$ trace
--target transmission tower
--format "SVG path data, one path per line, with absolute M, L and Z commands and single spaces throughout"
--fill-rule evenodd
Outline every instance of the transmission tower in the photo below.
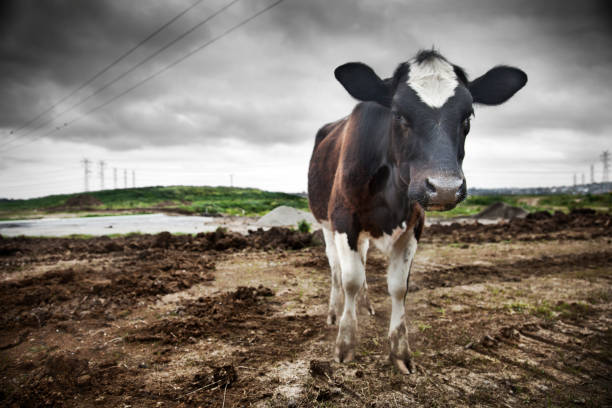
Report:
M 595 183 L 594 174 L 594 166 L 592 163 L 590 166 L 590 180 L 591 184 Z
M 114 166 L 113 171 L 114 188 L 115 189 L 117 189 L 117 168 L 115 167 Z
M 106 163 L 102 160 L 100 160 L 99 163 L 100 181 L 100 189 L 103 190 L 104 190 L 104 170 Z
M 575 172 L 573 175 L 573 186 L 575 187 L 577 184 L 577 176 Z
M 584 185 L 585 183 L 585 175 L 583 172 L 581 175 L 581 185 Z
M 81 161 L 82 165 L 83 163 L 84 171 L 84 189 L 86 192 L 89 191 L 89 175 L 91 172 L 89 166 L 91 162 L 89 159 L 86 158 Z
M 609 152 L 607 150 L 602 153 L 601 157 L 603 165 L 603 171 L 602 182 L 609 182 L 609 161 L 610 157 Z

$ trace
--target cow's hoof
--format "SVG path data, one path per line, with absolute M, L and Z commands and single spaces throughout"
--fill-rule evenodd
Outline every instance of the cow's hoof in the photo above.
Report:
M 335 325 L 336 323 L 336 314 L 333 312 L 329 312 L 327 318 L 327 325 Z
M 350 362 L 354 360 L 354 346 L 345 342 L 340 343 L 336 343 L 334 354 L 334 358 L 336 362 L 341 363 L 345 363 Z
M 369 304 L 368 307 L 368 311 L 371 316 L 374 316 L 375 314 L 375 310 L 373 306 L 371 305 L 373 304 Z
M 408 375 L 416 372 L 414 364 L 410 356 L 403 356 L 401 357 L 390 354 L 390 359 L 394 367 L 403 374 Z
M 351 362 L 354 358 L 354 352 L 357 340 L 357 331 L 356 322 L 349 316 L 344 316 L 339 323 L 338 335 L 335 344 L 334 357 L 337 362 Z
M 415 371 L 414 364 L 411 357 L 411 351 L 408 342 L 407 335 L 407 331 L 404 323 L 402 323 L 390 334 L 390 359 L 392 363 L 401 373 L 406 374 L 414 373 Z

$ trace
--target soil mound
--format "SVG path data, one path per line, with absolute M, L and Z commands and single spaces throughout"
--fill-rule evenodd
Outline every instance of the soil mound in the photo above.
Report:
M 88 194 L 80 194 L 71 197 L 65 202 L 63 206 L 67 208 L 76 208 L 93 207 L 98 206 L 104 204 L 100 200 L 93 196 Z
M 257 221 L 256 226 L 262 227 L 296 226 L 300 221 L 304 220 L 312 225 L 317 223 L 312 215 L 308 212 L 286 206 L 279 206 L 274 209 L 262 217 Z
M 514 207 L 502 202 L 497 202 L 492 204 L 474 216 L 474 218 L 493 219 L 499 219 L 497 218 L 506 219 L 521 218 L 525 217 L 528 213 L 527 211 L 519 207 Z
M 566 214 L 558 211 L 551 215 L 546 212 L 538 212 L 530 214 L 523 218 L 516 217 L 510 220 L 494 224 L 484 225 L 477 222 L 464 224 L 454 223 L 447 225 L 434 224 L 426 228 L 422 238 L 426 241 L 435 242 L 490 242 L 513 241 L 517 240 L 526 241 L 561 239 L 569 239 L 582 240 L 612 236 L 612 215 L 607 213 L 578 209 Z

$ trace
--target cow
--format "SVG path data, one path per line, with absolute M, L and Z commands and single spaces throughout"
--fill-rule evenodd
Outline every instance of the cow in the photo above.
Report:
M 504 103 L 526 84 L 527 76 L 522 70 L 508 66 L 496 66 L 471 82 L 462 68 L 451 63 L 436 50 L 421 50 L 411 60 L 399 64 L 391 78 L 381 79 L 368 65 L 358 62 L 347 63 L 336 68 L 334 72 L 336 78 L 351 96 L 359 101 L 348 117 L 325 125 L 317 132 L 308 172 L 309 206 L 316 220 L 322 225 L 327 255 L 331 271 L 331 285 L 327 323 L 339 325 L 333 356 L 337 362 L 348 362 L 354 359 L 357 340 L 357 302 L 363 292 L 370 314 L 375 313 L 368 300 L 365 270 L 366 256 L 370 241 L 388 258 L 387 284 L 392 306 L 388 335 L 390 344 L 390 359 L 394 367 L 404 374 L 414 372 L 405 319 L 405 301 L 412 262 L 425 222 L 425 210 L 450 210 L 466 197 L 466 182 L 462 169 L 465 139 L 470 127 L 474 104 L 497 105 Z

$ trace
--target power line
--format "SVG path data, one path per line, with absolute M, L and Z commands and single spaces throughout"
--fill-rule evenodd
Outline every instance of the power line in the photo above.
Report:
M 125 52 L 90 78 L 84 82 L 68 94 L 53 104 L 48 108 L 10 132 L 11 135 L 26 127 L 34 122 L 77 93 L 105 73 L 111 68 L 116 65 L 141 46 L 195 7 L 204 0 L 198 0 L 194 3 L 185 9 L 151 33 L 137 44 Z M 17 137 L 1 145 L 0 147 L 11 143 L 19 138 L 19 134 Z
M 61 184 L 65 184 L 69 182 L 76 182 L 81 177 L 74 175 L 67 177 L 59 178 L 55 178 L 50 181 L 30 183 L 23 183 L 4 185 L 6 184 L 0 184 L 0 189 L 10 189 L 26 187 L 41 187 L 50 185 Z
M 89 164 L 91 163 L 89 159 L 86 158 L 82 160 L 82 162 L 84 169 L 84 191 L 89 191 L 89 173 L 90 175 L 91 171 L 89 168 Z
M 158 55 L 215 17 L 240 0 L 232 0 L 226 5 L 192 27 L 165 45 L 146 57 L 130 68 L 117 76 L 100 87 L 88 96 L 73 104 L 69 107 L 60 112 L 60 113 L 20 136 L 25 137 L 50 124 L 55 120 L 78 107 L 111 86 L 131 73 L 141 66 L 150 61 Z M 63 126 L 67 126 L 66 122 Z M 5 145 L 0 145 L 1 147 Z
M 603 166 L 603 169 L 602 182 L 609 182 L 609 160 L 610 158 L 609 151 L 605 150 L 601 155 L 602 162 Z
M 49 131 L 19 145 L 9 147 L 5 152 L 27 145 L 43 137 L 47 136 L 75 123 L 94 112 L 107 106 L 118 99 L 165 72 L 187 59 L 193 55 L 221 39 L 237 29 L 245 25 L 260 15 L 271 9 L 285 0 L 277 0 L 263 9 L 255 13 L 246 19 L 224 31 L 221 34 L 202 44 L 191 51 L 150 75 L 139 81 L 134 85 L 128 88 L 114 97 L 101 104 L 96 106 L 74 119 Z
M 106 163 L 102 160 L 100 160 L 99 163 L 100 186 L 100 190 L 104 190 L 104 169 L 106 165 Z

